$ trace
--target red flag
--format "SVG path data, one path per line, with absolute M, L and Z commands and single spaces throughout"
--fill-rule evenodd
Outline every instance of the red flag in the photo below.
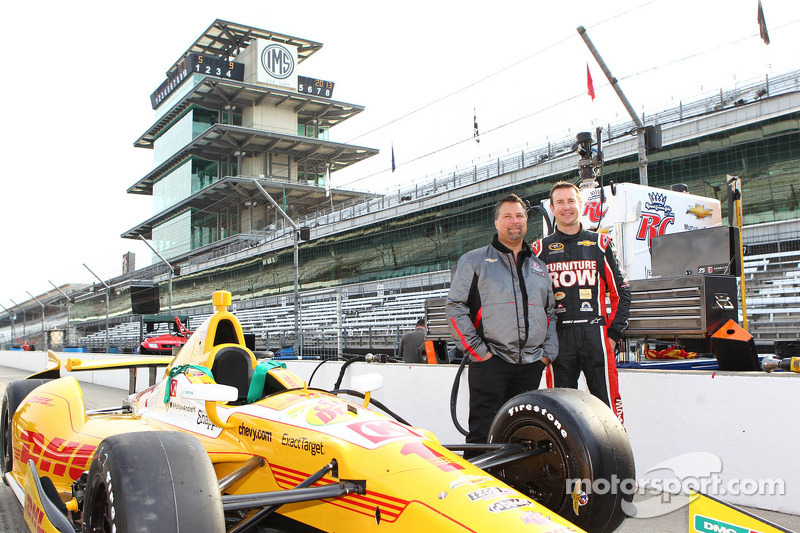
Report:
M 587 62 L 587 77 L 588 95 L 591 97 L 592 101 L 595 99 L 595 94 L 592 77 Z

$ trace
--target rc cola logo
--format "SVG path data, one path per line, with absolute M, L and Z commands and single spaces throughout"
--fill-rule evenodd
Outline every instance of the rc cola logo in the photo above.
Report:
M 675 217 L 672 209 L 667 203 L 667 198 L 665 194 L 654 192 L 648 194 L 650 201 L 646 202 L 642 210 L 639 227 L 636 236 L 636 240 L 646 240 L 648 243 L 652 237 L 664 235 L 668 226 L 675 223 Z
M 289 50 L 279 44 L 272 44 L 264 48 L 261 57 L 261 62 L 263 67 L 268 74 L 274 78 L 279 79 L 286 79 L 293 73 L 295 66 L 293 57 Z
M 583 216 L 588 216 L 590 221 L 596 223 L 600 221 L 608 212 L 608 206 L 604 207 L 604 203 L 601 199 L 599 193 L 592 192 L 584 207 Z

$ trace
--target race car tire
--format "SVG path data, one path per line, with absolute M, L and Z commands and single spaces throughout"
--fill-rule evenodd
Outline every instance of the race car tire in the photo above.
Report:
M 636 489 L 634 459 L 626 431 L 610 408 L 597 398 L 585 392 L 571 389 L 545 389 L 521 394 L 507 402 L 496 416 L 489 431 L 489 442 L 500 443 L 527 440 L 550 443 L 551 451 L 494 468 L 490 472 L 513 487 L 590 533 L 602 533 L 614 531 L 626 517 L 623 507 L 632 500 Z
M 3 397 L 0 424 L 0 449 L 2 449 L 2 472 L 3 476 L 8 472 L 12 471 L 13 467 L 13 457 L 12 424 L 14 414 L 21 403 L 29 393 L 44 383 L 51 380 L 41 379 L 32 379 L 14 381 L 8 384 Z
M 217 477 L 207 453 L 199 441 L 190 435 L 173 432 L 138 432 L 111 436 L 103 440 L 98 447 L 90 467 L 86 484 L 82 518 L 83 531 L 115 531 L 119 533 L 145 531 L 172 531 L 215 532 L 225 531 L 224 517 Z

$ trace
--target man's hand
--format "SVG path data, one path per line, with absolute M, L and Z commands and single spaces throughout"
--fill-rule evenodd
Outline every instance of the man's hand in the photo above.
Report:
M 616 341 L 610 338 L 609 337 L 609 341 L 611 346 L 612 352 L 615 351 L 616 345 L 617 345 Z
M 550 359 L 546 356 L 542 356 L 541 360 L 544 364 L 546 366 L 550 364 L 551 363 Z
M 483 357 L 482 361 L 485 361 L 491 358 L 493 355 L 492 353 L 487 351 L 486 355 Z

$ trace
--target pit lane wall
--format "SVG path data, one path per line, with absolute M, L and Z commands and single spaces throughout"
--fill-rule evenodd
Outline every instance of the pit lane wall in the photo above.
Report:
M 788 373 L 635 370 L 620 370 L 619 376 L 625 414 L 625 424 L 635 456 L 638 482 L 661 483 L 668 490 L 677 482 L 695 480 L 707 484 L 709 493 L 729 503 L 800 515 L 800 463 L 791 457 L 800 440 L 799 403 L 800 375 Z M 385 387 L 372 396 L 413 425 L 433 430 L 443 443 L 461 443 L 464 438 L 455 428 L 450 415 L 450 394 L 457 369 L 455 365 L 427 365 L 354 363 L 347 368 L 340 388 L 349 388 L 351 376 L 377 372 L 384 376 Z M 307 381 L 314 374 L 310 387 L 331 390 L 336 382 L 343 362 L 286 361 L 288 368 Z M 0 366 L 36 371 L 43 369 L 46 359 L 44 352 L 0 351 Z M 128 390 L 129 370 L 72 373 L 80 381 Z M 458 418 L 464 427 L 467 423 L 468 388 L 466 372 L 461 376 L 457 406 Z M 148 371 L 140 368 L 137 375 L 137 391 L 147 387 Z M 103 357 L 96 354 L 79 354 L 86 360 Z M 64 361 L 75 354 L 59 354 Z

